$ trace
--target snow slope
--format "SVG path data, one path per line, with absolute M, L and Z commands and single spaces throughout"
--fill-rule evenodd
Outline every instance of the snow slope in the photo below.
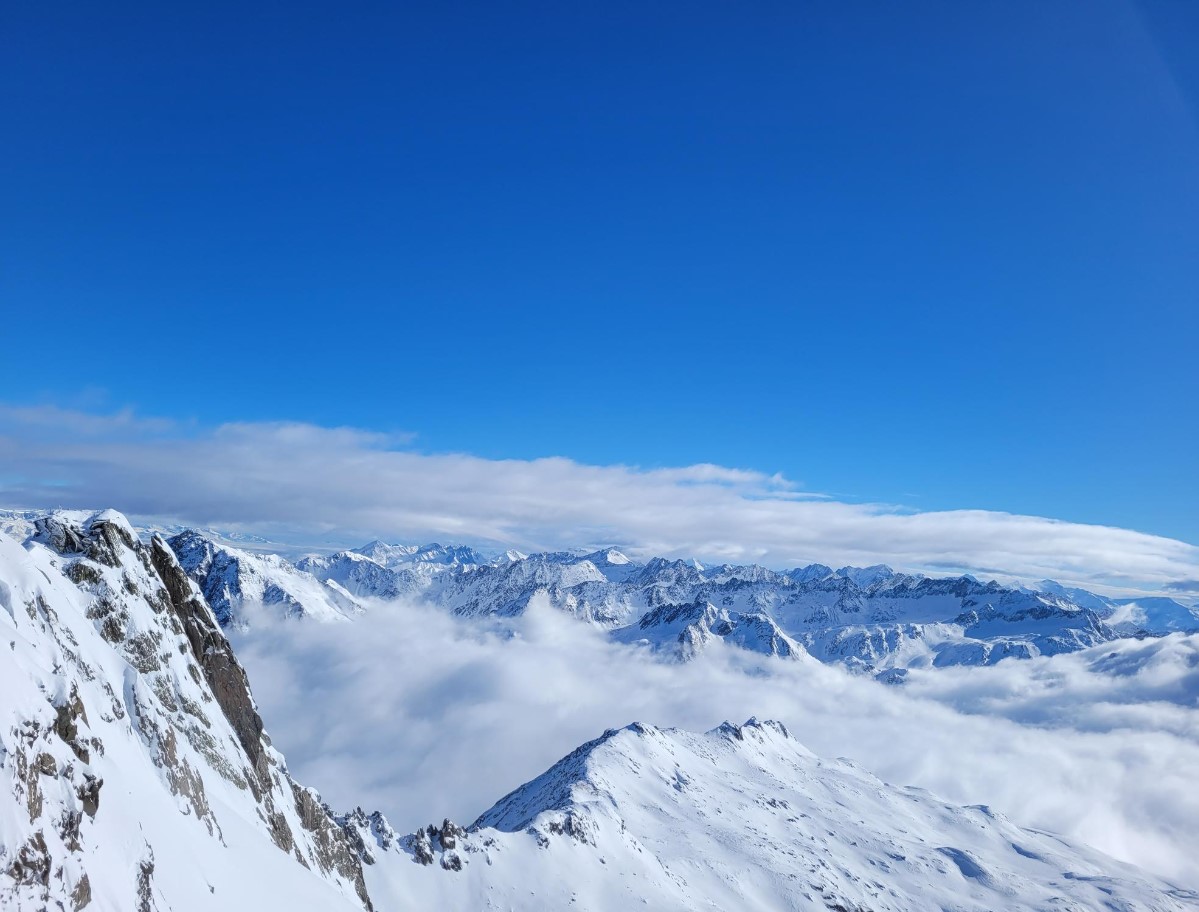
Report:
M 446 820 L 399 839 L 383 817 L 355 812 L 344 819 L 358 831 L 365 855 L 367 884 L 380 907 L 549 910 L 731 910 L 735 909 L 891 912 L 932 909 L 983 912 L 1050 909 L 1195 910 L 1199 896 L 1047 833 L 1019 828 L 987 807 L 954 807 L 921 790 L 891 787 L 846 761 L 823 761 L 806 750 L 779 723 L 751 721 L 698 734 L 634 724 L 581 746 L 542 775 L 506 796 L 465 831 Z

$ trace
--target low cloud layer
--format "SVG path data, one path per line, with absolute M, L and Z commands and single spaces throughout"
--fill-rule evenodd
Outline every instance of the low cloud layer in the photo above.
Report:
M 354 545 L 376 536 L 398 540 L 449 539 L 531 550 L 616 544 L 639 556 L 664 555 L 785 567 L 819 561 L 833 565 L 885 562 L 902 569 L 1055 579 L 1102 590 L 1178 590 L 1199 577 L 1199 548 L 1184 542 L 1123 529 L 981 510 L 911 513 L 883 504 L 849 504 L 806 493 L 779 475 L 708 465 L 660 469 L 585 465 L 567 459 L 493 460 L 462 454 L 426 454 L 404 449 L 406 439 L 353 429 L 290 423 L 241 423 L 209 428 L 139 417 L 128 412 L 104 416 L 46 407 L 0 407 L 0 497 L 7 506 L 115 507 L 141 517 L 275 534 L 302 532 L 309 541 Z
M 697 660 L 682 666 L 661 664 L 637 650 L 609 643 L 600 632 L 538 603 L 509 630 L 492 629 L 416 605 L 383 605 L 352 625 L 266 624 L 238 640 L 268 727 L 300 780 L 317 787 L 332 804 L 382 809 L 398 828 L 408 831 L 446 816 L 468 823 L 512 788 L 533 777 L 585 740 L 634 720 L 698 730 L 754 715 L 782 720 L 803 743 L 824 757 L 847 756 L 890 782 L 922 786 L 953 802 L 990 804 L 1019 823 L 1054 830 L 1193 887 L 1199 886 L 1199 794 L 1192 785 L 1199 766 L 1199 636 L 1113 643 L 1075 656 L 1002 663 L 993 668 L 917 673 L 899 689 L 808 660 L 791 663 L 716 645 Z

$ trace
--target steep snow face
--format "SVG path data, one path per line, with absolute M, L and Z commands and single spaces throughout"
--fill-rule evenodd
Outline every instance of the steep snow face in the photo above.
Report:
M 308 617 L 322 621 L 341 621 L 363 610 L 361 604 L 347 590 L 301 570 L 277 555 L 252 553 L 221 545 L 190 529 L 167 540 L 187 574 L 199 587 L 222 626 L 245 627 L 247 606 L 261 606 L 288 617 Z
M 358 857 L 315 793 L 296 784 L 267 738 L 242 669 L 209 608 L 161 537 L 143 545 L 122 515 L 107 511 L 95 515 L 57 514 L 39 518 L 25 544 L 0 532 L 0 790 L 0 908 L 9 909 L 215 910 L 235 908 L 341 910 L 369 908 Z
M 954 807 L 921 790 L 892 787 L 845 761 L 821 761 L 792 739 L 782 724 L 752 721 L 697 734 L 636 724 L 584 744 L 541 776 L 508 795 L 465 830 L 447 821 L 399 839 L 384 818 L 356 813 L 346 817 L 374 862 L 365 869 L 369 886 L 379 904 L 443 908 L 727 910 L 734 909 L 909 911 L 916 909 L 992 910 L 1097 909 L 1160 911 L 1199 909 L 1199 897 L 1049 834 L 1019 828 L 987 807 Z

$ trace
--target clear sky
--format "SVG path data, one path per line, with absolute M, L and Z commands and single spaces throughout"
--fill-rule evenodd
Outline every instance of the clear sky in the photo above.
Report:
M 818 493 L 922 509 L 981 508 L 1113 524 L 1199 543 L 1199 126 L 1199 3 L 1056 2 L 1052 3 L 393 3 L 13 4 L 5 11 L 1 43 L 0 278 L 3 402 L 220 422 L 285 420 L 413 433 L 419 451 L 523 459 L 560 454 L 583 463 L 676 466 L 705 462 L 783 474 Z

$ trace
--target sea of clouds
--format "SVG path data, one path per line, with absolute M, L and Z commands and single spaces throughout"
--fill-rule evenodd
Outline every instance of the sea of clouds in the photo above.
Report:
M 1199 636 L 1121 641 L 1073 655 L 1003 662 L 994 667 L 914 671 L 903 686 L 889 686 L 807 659 L 789 663 L 717 644 L 688 665 L 663 663 L 634 648 L 612 644 L 599 631 L 535 601 L 526 615 L 501 627 L 458 619 L 422 604 L 384 603 L 351 624 L 272 623 L 265 617 L 236 639 L 269 730 L 299 780 L 318 789 L 334 807 L 380 809 L 403 832 L 446 817 L 470 823 L 505 793 L 543 771 L 580 743 L 635 720 L 696 730 L 755 716 L 782 720 L 798 739 L 820 755 L 848 757 L 889 782 L 924 787 L 953 802 L 990 805 L 1022 824 L 1056 831 L 1194 888 L 1199 881 Z

